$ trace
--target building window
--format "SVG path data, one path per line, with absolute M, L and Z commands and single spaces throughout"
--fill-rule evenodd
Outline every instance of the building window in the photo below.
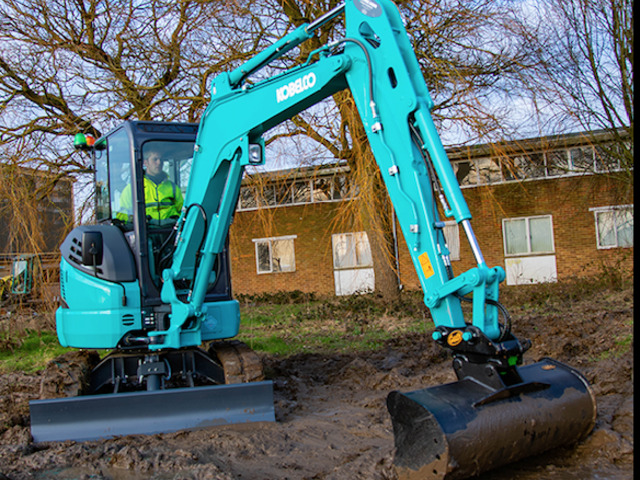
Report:
M 604 207 L 591 209 L 594 213 L 596 230 L 597 246 L 600 249 L 605 249 L 623 247 L 633 247 L 633 205 Z
M 594 172 L 594 149 L 591 147 L 577 147 L 570 150 L 570 154 L 571 170 L 578 172 Z
M 554 253 L 552 218 L 550 215 L 540 216 L 526 217 L 503 220 L 503 230 L 505 255 L 509 256 L 514 255 L 520 255 L 550 253 Z
M 293 236 L 277 237 L 273 238 L 255 239 L 253 241 L 255 245 L 257 273 L 259 274 L 285 272 L 291 272 L 295 271 L 295 259 L 294 240 L 298 236 Z
M 631 151 L 630 157 L 633 157 L 632 145 L 623 144 L 609 143 L 600 145 L 595 148 L 596 170 L 599 172 L 611 172 L 621 170 L 621 159 L 624 159 L 629 154 L 624 151 L 626 150 Z
M 373 266 L 371 251 L 368 239 L 366 232 L 349 233 L 337 234 L 332 235 L 332 240 L 334 264 L 334 269 L 346 269 L 370 267 Z
M 545 158 L 546 156 L 547 172 L 548 176 L 552 177 L 566 175 L 569 171 L 569 165 L 568 150 L 558 150 L 546 153 Z
M 472 161 L 459 161 L 451 163 L 458 182 L 462 186 L 466 186 L 473 185 L 477 184 L 477 176 L 476 172 L 475 165 Z
M 500 165 L 492 158 L 482 158 L 474 160 L 478 173 L 478 183 L 485 184 L 493 184 L 502 182 L 502 177 Z
M 242 187 L 240 190 L 238 209 L 255 209 L 257 206 L 256 193 L 254 187 Z
M 542 178 L 545 176 L 544 154 L 540 153 L 531 153 L 529 154 L 516 155 L 507 158 L 503 158 L 498 162 L 501 166 L 503 176 L 506 181 L 512 180 Z
M 297 181 L 293 183 L 292 191 L 293 195 L 293 204 L 303 204 L 310 203 L 312 198 L 312 194 L 310 185 L 310 181 Z
M 290 205 L 300 205 L 312 203 L 330 202 L 350 199 L 357 195 L 357 191 L 344 173 L 331 176 L 322 176 L 314 179 L 298 180 L 282 179 L 261 186 L 247 185 L 241 187 L 237 209 L 242 210 L 248 210 L 265 207 L 276 207 Z
M 459 229 L 458 224 L 454 221 L 447 221 L 444 226 L 443 231 L 449 252 L 451 261 L 460 260 L 460 246 Z

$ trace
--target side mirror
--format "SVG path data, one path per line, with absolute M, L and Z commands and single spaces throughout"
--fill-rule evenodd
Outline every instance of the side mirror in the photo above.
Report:
M 101 232 L 92 232 L 83 232 L 82 237 L 82 263 L 86 266 L 94 266 L 102 263 L 103 251 L 103 238 Z

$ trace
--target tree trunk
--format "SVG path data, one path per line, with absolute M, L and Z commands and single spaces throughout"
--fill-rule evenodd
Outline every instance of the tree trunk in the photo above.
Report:
M 375 279 L 375 292 L 386 301 L 393 301 L 399 297 L 399 289 L 395 262 L 392 217 L 392 205 L 374 156 L 371 150 L 360 118 L 350 93 L 342 92 L 336 95 L 336 102 L 339 106 L 341 115 L 344 135 L 351 134 L 351 145 L 345 140 L 343 147 L 351 172 L 351 178 L 357 191 L 357 202 L 353 202 L 356 209 L 353 213 L 357 224 L 367 233 L 371 249 Z
M 386 197 L 389 208 L 383 210 L 378 214 L 368 215 L 363 221 L 368 222 L 371 227 L 366 229 L 371 248 L 375 278 L 375 293 L 385 300 L 387 303 L 398 299 L 400 294 L 397 267 L 395 263 L 394 247 L 394 240 L 392 232 L 391 206 L 386 191 L 380 193 Z

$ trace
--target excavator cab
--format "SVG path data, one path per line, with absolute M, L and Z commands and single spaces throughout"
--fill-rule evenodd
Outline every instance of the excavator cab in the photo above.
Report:
M 83 440 L 135 433 L 153 433 L 215 424 L 275 420 L 271 382 L 263 380 L 261 364 L 256 354 L 238 341 L 224 341 L 237 335 L 240 321 L 239 304 L 232 298 L 228 248 L 228 240 L 213 264 L 204 298 L 204 315 L 190 319 L 183 325 L 175 348 L 156 348 L 162 337 L 156 333 L 168 330 L 175 321 L 170 308 L 162 299 L 162 273 L 171 263 L 176 242 L 177 228 L 189 179 L 198 125 L 189 123 L 127 121 L 95 142 L 92 149 L 95 177 L 95 223 L 74 228 L 61 245 L 61 305 L 56 314 L 57 334 L 62 345 L 78 348 L 112 350 L 92 370 L 82 397 L 63 399 L 49 399 L 31 402 L 32 435 L 36 441 L 67 439 Z M 161 154 L 161 185 L 148 182 L 144 158 L 150 152 Z M 174 282 L 177 296 L 186 301 L 192 292 L 191 278 L 182 278 Z M 153 196 L 158 186 L 167 190 L 161 197 Z M 225 384 L 243 381 L 252 382 L 233 386 Z M 174 204 L 168 212 L 162 202 Z
M 171 263 L 177 225 L 188 183 L 198 125 L 190 123 L 144 122 L 129 121 L 97 140 L 92 152 L 95 174 L 95 225 L 78 226 L 61 246 L 63 261 L 73 267 L 66 279 L 79 270 L 92 277 L 122 284 L 122 318 L 129 318 L 113 324 L 115 328 L 109 328 L 108 345 L 104 339 L 104 327 L 100 329 L 100 342 L 88 327 L 82 328 L 66 321 L 74 315 L 73 310 L 82 310 L 81 304 L 63 307 L 58 313 L 58 330 L 71 346 L 82 348 L 112 348 L 152 342 L 145 332 L 161 329 L 160 323 L 168 321 L 159 309 L 161 304 L 162 271 Z M 215 261 L 213 279 L 207 291 L 206 301 L 218 305 L 222 302 L 227 305 L 233 318 L 238 303 L 232 300 L 228 250 L 226 249 Z M 144 157 L 151 152 L 161 155 L 161 186 L 148 180 Z M 203 340 L 232 337 L 237 333 L 237 325 L 232 325 L 221 335 L 205 332 Z M 187 278 L 178 284 L 178 295 L 188 297 L 190 285 Z M 159 188 L 167 190 L 161 197 L 154 196 Z M 104 314 L 97 323 L 105 324 Z M 91 253 L 88 243 L 95 249 L 95 254 Z M 129 306 L 135 306 L 130 313 Z M 83 310 L 79 315 L 87 315 Z
M 125 122 L 122 126 L 106 135 L 95 144 L 94 155 L 95 175 L 96 223 L 115 225 L 121 230 L 139 263 L 136 267 L 144 294 L 143 303 L 157 301 L 160 294 L 162 270 L 170 265 L 172 256 L 174 235 L 188 184 L 198 124 L 158 122 Z M 231 298 L 228 270 L 228 256 L 226 252 L 221 257 L 219 266 L 222 270 L 216 283 L 216 299 Z M 148 178 L 146 159 L 155 156 L 160 163 L 154 167 L 160 170 L 153 173 L 161 180 L 157 184 Z M 136 255 L 144 249 L 147 255 Z

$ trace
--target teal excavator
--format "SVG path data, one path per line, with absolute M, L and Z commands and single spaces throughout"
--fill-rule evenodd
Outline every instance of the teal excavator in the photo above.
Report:
M 499 284 L 506 278 L 502 267 L 487 267 L 470 223 L 471 215 L 431 117 L 433 103 L 396 6 L 389 0 L 349 0 L 311 23 L 302 25 L 233 71 L 220 74 L 211 83 L 211 99 L 199 124 L 129 121 L 97 140 L 91 149 L 95 170 L 96 223 L 75 228 L 61 245 L 61 307 L 55 313 L 60 344 L 83 349 L 113 349 L 92 371 L 89 393 L 77 397 L 31 401 L 31 429 L 35 441 L 96 439 L 129 434 L 148 434 L 239 422 L 274 421 L 272 382 L 263 380 L 247 348 L 231 339 L 239 332 L 239 308 L 231 293 L 228 238 L 245 166 L 264 164 L 264 132 L 343 89 L 350 89 L 393 205 L 435 325 L 433 340 L 452 353 L 456 382 L 409 392 L 391 392 L 386 400 L 394 431 L 396 472 L 403 478 L 464 478 L 542 451 L 574 443 L 587 435 L 594 426 L 596 407 L 593 393 L 584 377 L 573 368 L 548 358 L 526 365 L 522 359 L 531 342 L 514 337 L 509 316 L 499 300 Z M 186 194 L 179 218 L 149 219 L 145 212 L 143 156 L 150 149 L 163 151 L 166 175 Z M 320 27 L 344 14 L 345 37 L 312 51 L 305 63 L 275 76 L 247 81 L 252 75 L 315 35 Z M 453 274 L 443 231 L 445 218 L 454 219 L 465 233 L 477 266 L 457 276 Z M 122 216 L 121 195 L 131 185 L 131 214 Z M 463 316 L 462 302 L 471 302 L 472 319 Z

